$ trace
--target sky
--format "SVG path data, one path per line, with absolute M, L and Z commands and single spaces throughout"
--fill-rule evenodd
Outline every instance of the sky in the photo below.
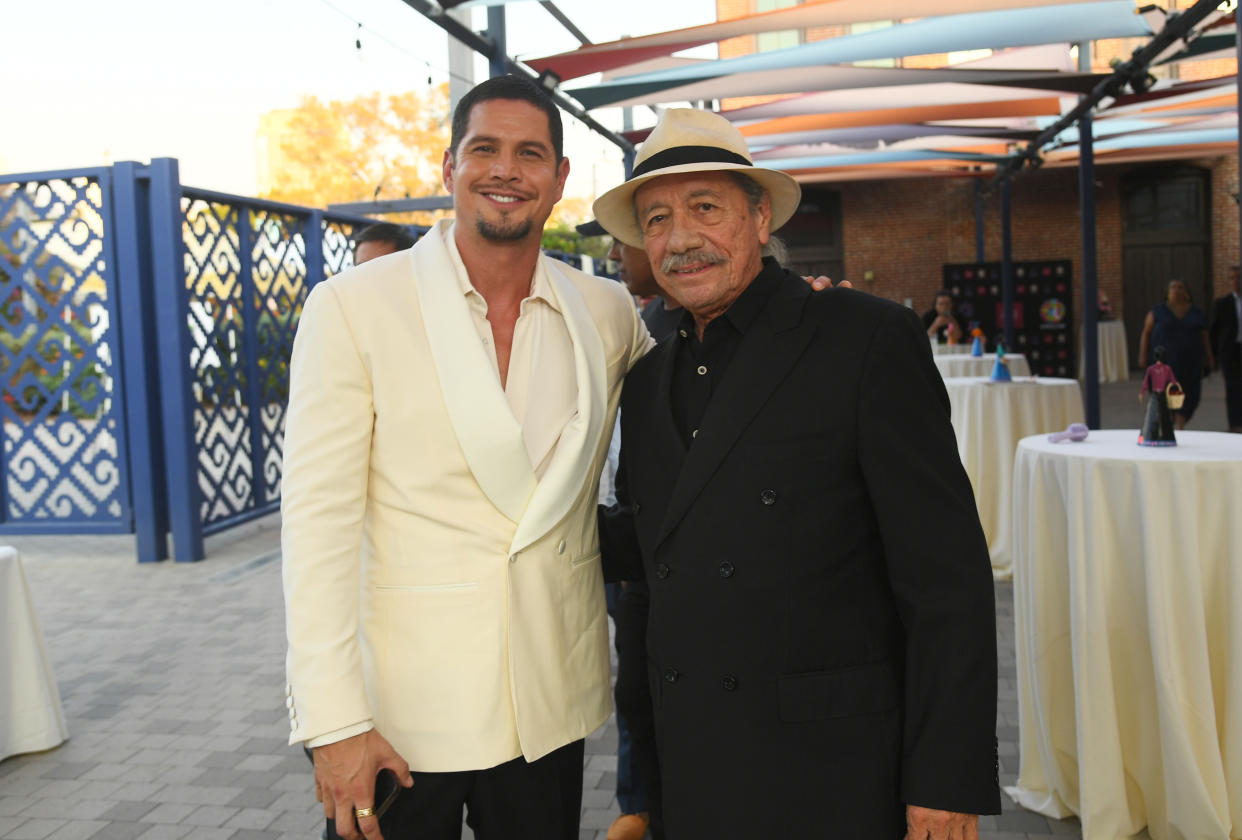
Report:
M 167 157 L 178 158 L 183 184 L 247 195 L 257 192 L 256 133 L 262 112 L 296 106 L 301 96 L 311 94 L 323 99 L 346 99 L 373 91 L 392 93 L 448 80 L 447 33 L 399 0 L 40 0 L 0 0 L 0 32 L 4 33 L 0 64 L 5 80 L 4 131 L 0 133 L 0 173 L 20 173 Z M 714 21 L 716 0 L 626 0 L 627 20 L 619 20 L 616 4 L 589 0 L 557 0 L 558 7 L 594 42 Z M 566 153 L 572 164 L 566 194 L 593 197 L 622 178 L 620 151 L 566 115 Z M 509 55 L 534 57 L 573 48 L 579 43 L 536 2 L 511 2 L 507 15 Z M 619 110 L 602 110 L 595 116 L 611 128 L 620 128 Z M 485 29 L 486 11 L 475 10 L 474 29 Z M 476 79 L 486 78 L 486 62 L 477 60 Z

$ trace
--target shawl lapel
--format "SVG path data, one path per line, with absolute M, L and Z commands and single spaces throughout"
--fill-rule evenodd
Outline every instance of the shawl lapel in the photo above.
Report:
M 443 239 L 451 222 L 441 221 L 411 249 L 416 289 L 425 330 L 451 424 L 468 465 L 484 494 L 501 513 L 515 523 L 521 520 L 537 484 L 536 477 L 523 441 L 522 432 L 481 344 L 456 277 L 456 271 Z
M 577 499 L 591 473 L 590 466 L 597 453 L 603 430 L 607 399 L 605 378 L 606 360 L 602 339 L 584 299 L 561 263 L 543 255 L 537 269 L 545 272 L 564 318 L 573 344 L 577 386 L 577 411 L 562 431 L 551 459 L 516 530 L 510 550 L 511 554 L 523 549 L 543 536 L 563 518 Z

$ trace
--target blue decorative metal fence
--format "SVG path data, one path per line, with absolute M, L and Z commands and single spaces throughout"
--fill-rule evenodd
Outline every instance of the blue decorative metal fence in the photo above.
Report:
M 122 406 L 116 273 L 109 170 L 100 168 L 43 175 L 18 175 L 0 180 L 0 373 L 3 479 L 0 483 L 0 529 L 6 532 L 42 531 L 53 525 L 65 532 L 127 532 L 131 527 L 125 420 Z
M 351 265 L 354 230 L 375 220 L 181 186 L 176 160 L 158 159 L 145 166 L 131 163 L 88 169 L 0 177 L 0 532 L 135 533 L 140 561 L 166 558 L 170 531 L 177 561 L 202 559 L 204 536 L 274 511 L 279 505 L 289 359 L 296 325 L 310 287 Z M 581 256 L 553 253 L 581 269 Z

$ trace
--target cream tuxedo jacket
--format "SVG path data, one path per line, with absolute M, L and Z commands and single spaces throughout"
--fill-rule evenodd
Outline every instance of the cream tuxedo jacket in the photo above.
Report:
M 608 639 L 596 526 L 597 484 L 616 415 L 622 377 L 652 342 L 624 288 L 544 257 L 536 270 L 546 272 L 573 342 L 578 395 L 577 412 L 565 427 L 541 481 L 536 481 L 517 423 L 471 322 L 444 239 L 444 221 L 410 250 L 371 261 L 317 285 L 307 300 L 294 343 L 284 454 L 282 551 L 287 620 L 291 744 L 369 720 L 416 771 L 452 771 L 487 768 L 522 755 L 531 761 L 598 728 L 610 713 Z

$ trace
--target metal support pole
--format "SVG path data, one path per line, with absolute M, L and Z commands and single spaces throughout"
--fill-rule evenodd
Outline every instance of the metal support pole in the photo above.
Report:
M 163 456 L 163 435 L 160 425 L 160 394 L 158 378 L 158 359 L 154 345 L 155 317 L 153 310 L 148 206 L 149 190 L 145 179 L 140 179 L 136 162 L 120 162 L 113 166 L 113 201 L 117 249 L 118 333 L 122 375 L 119 379 L 128 435 L 127 447 L 137 553 L 140 563 L 156 562 L 167 558 L 168 511 Z
M 1101 429 L 1100 410 L 1098 332 L 1098 303 L 1095 186 L 1093 146 L 1093 121 L 1090 114 L 1085 114 L 1079 124 L 1079 165 L 1080 217 L 1082 240 L 1082 287 L 1083 315 L 1082 319 L 1085 389 L 1086 422 L 1090 429 Z
M 623 151 L 623 156 L 624 178 L 627 180 L 631 177 L 635 161 L 635 150 L 632 146 L 630 149 Z M 627 133 L 633 130 L 633 111 L 632 107 L 627 107 L 622 109 L 623 131 Z
M 150 219 L 152 266 L 160 380 L 161 402 L 166 455 L 165 472 L 174 554 L 176 562 L 198 561 L 204 558 L 203 533 L 200 510 L 201 499 L 197 481 L 198 467 L 193 442 L 194 401 L 189 379 L 188 297 L 183 266 L 181 191 L 178 164 L 174 158 L 154 159 L 148 168 L 150 175 Z
M 506 24 L 505 6 L 500 6 L 489 6 L 487 10 L 487 36 L 493 44 L 493 51 L 489 58 L 489 76 L 494 77 L 507 75 L 509 62 L 507 57 Z
M 1091 111 L 1086 111 L 1079 124 L 1079 160 L 1080 224 L 1082 236 L 1082 347 L 1085 382 L 1085 408 L 1087 426 L 1092 429 L 1101 429 L 1099 377 L 1098 321 L 1097 233 L 1093 141 L 1093 122 Z M 1091 65 L 1090 56 L 1091 42 L 1078 42 L 1078 70 L 1089 73 Z
M 237 383 L 244 406 L 250 451 L 250 501 L 247 507 L 252 510 L 260 506 L 264 488 L 263 467 L 265 461 L 262 440 L 262 416 L 265 405 L 263 382 L 258 360 L 260 353 L 257 320 L 262 317 L 272 318 L 258 292 L 253 262 L 256 232 L 252 225 L 252 209 L 247 203 L 239 203 L 235 205 L 239 258 L 240 304 L 241 336 L 234 335 L 236 358 L 221 359 L 224 369 L 237 370 L 236 365 L 240 365 L 245 375 L 245 386 Z M 220 410 L 224 410 L 225 403 L 231 395 L 219 394 Z M 230 323 L 230 319 L 225 318 L 218 329 Z M 275 333 L 276 329 L 269 329 L 268 335 Z M 276 362 L 269 358 L 269 364 Z M 289 231 L 291 241 L 293 231 Z
M 985 254 L 984 221 L 984 192 L 982 179 L 977 177 L 974 180 L 974 204 L 975 226 L 975 254 L 976 262 L 983 263 Z
M 1002 238 L 1002 302 L 1004 343 L 1006 350 L 1012 352 L 1015 346 L 1013 324 L 1014 281 L 1011 228 L 1011 179 L 1007 177 L 1001 181 L 1000 191 Z

